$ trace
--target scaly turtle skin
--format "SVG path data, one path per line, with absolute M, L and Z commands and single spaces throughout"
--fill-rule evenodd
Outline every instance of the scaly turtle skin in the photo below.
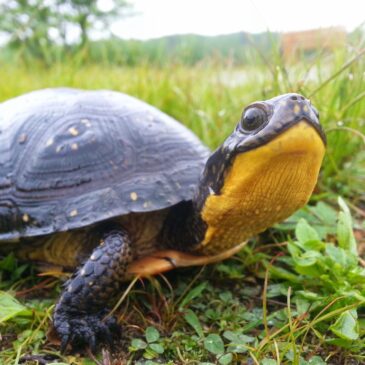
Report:
M 60 266 L 67 269 L 78 268 L 67 283 L 54 311 L 54 327 L 61 340 L 62 352 L 69 344 L 73 351 L 89 345 L 94 352 L 100 342 L 110 341 L 119 328 L 112 317 L 104 318 L 108 311 L 106 303 L 112 304 L 122 287 L 123 282 L 136 275 L 145 276 L 183 266 L 200 265 L 224 259 L 239 250 L 245 240 L 287 217 L 307 202 L 316 183 L 325 148 L 325 137 L 318 120 L 318 114 L 307 99 L 298 94 L 286 94 L 264 102 L 256 102 L 244 109 L 241 119 L 233 132 L 209 158 L 209 150 L 184 126 L 156 109 L 132 97 L 112 91 L 85 91 L 70 89 L 49 89 L 30 93 L 0 104 L 0 245 L 3 252 L 14 251 L 19 258 Z

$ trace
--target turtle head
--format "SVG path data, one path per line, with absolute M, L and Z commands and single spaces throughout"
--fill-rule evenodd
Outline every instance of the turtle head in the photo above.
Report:
M 210 253 L 221 251 L 240 243 L 276 223 L 288 217 L 298 209 L 307 203 L 315 187 L 325 150 L 326 138 L 320 125 L 318 112 L 311 104 L 309 100 L 298 94 L 291 93 L 279 96 L 269 100 L 252 103 L 243 110 L 242 115 L 233 132 L 217 150 L 208 158 L 195 202 L 203 220 L 207 226 L 204 238 L 199 247 L 203 252 Z

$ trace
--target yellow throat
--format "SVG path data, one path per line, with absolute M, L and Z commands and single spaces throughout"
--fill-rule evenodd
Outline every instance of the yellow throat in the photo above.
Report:
M 325 150 L 324 144 L 315 129 L 306 122 L 302 120 L 268 143 L 258 148 L 237 155 L 225 179 L 219 195 L 209 195 L 202 210 L 202 217 L 208 226 L 205 236 L 199 251 L 205 254 L 212 254 L 226 250 L 241 243 L 245 240 L 288 217 L 298 209 L 307 203 L 315 187 Z

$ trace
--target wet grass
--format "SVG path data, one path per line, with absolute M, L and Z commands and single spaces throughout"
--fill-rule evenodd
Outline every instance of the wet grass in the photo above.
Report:
M 365 87 L 365 56 L 359 47 L 349 47 L 330 55 L 322 55 L 310 62 L 288 67 L 275 52 L 269 62 L 257 57 L 257 66 L 244 68 L 204 65 L 188 68 L 177 65 L 168 65 L 162 69 L 150 69 L 148 65 L 135 68 L 121 68 L 108 65 L 83 65 L 73 62 L 50 67 L 1 65 L 0 99 L 4 100 L 31 90 L 47 87 L 63 86 L 93 89 L 115 89 L 134 95 L 156 106 L 186 124 L 211 148 L 217 147 L 231 131 L 245 105 L 257 99 L 266 99 L 284 92 L 300 92 L 309 97 L 319 111 L 328 137 L 328 147 L 318 186 L 310 204 L 289 220 L 254 239 L 239 255 L 223 263 L 199 269 L 180 270 L 164 276 L 136 283 L 117 311 L 125 333 L 115 355 L 103 353 L 98 360 L 87 357 L 61 356 L 56 347 L 46 340 L 53 306 L 60 291 L 60 279 L 39 277 L 32 265 L 19 263 L 11 256 L 0 261 L 0 364 L 39 363 L 48 357 L 57 363 L 74 364 L 94 364 L 97 360 L 104 364 L 146 363 L 183 364 L 215 363 L 224 364 L 365 364 L 365 283 L 363 254 L 365 245 Z M 337 201 L 339 195 L 344 198 L 353 216 L 351 221 L 345 204 Z

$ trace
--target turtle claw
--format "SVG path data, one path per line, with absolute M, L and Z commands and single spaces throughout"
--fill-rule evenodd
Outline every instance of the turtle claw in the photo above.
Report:
M 91 335 L 89 341 L 89 347 L 91 351 L 93 354 L 96 353 L 97 350 L 96 341 L 95 335 Z
M 104 341 L 111 349 L 113 346 L 113 336 L 111 330 L 108 326 L 103 323 L 101 324 L 102 328 L 102 332 L 104 333 Z M 117 334 L 114 330 L 113 333 Z
M 114 337 L 120 330 L 114 318 L 109 318 L 104 321 L 102 320 L 105 315 L 105 310 L 97 313 L 85 313 L 70 311 L 65 311 L 59 308 L 58 308 L 54 315 L 54 327 L 61 341 L 61 352 L 63 355 L 70 346 L 70 352 L 83 352 L 89 348 L 91 352 L 95 354 L 101 346 L 103 344 L 112 345 Z M 117 327 L 119 331 L 115 331 Z
M 60 352 L 62 355 L 65 354 L 67 347 L 69 343 L 70 339 L 69 335 L 63 335 L 65 336 L 61 336 L 61 339 Z

